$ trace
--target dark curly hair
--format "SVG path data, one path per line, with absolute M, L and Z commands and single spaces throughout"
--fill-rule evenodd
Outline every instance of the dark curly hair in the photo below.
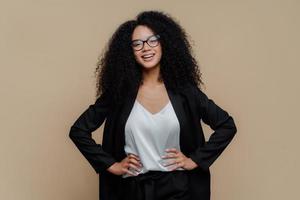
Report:
M 104 92 L 111 94 L 115 103 L 120 103 L 129 92 L 134 90 L 141 84 L 142 78 L 142 67 L 136 62 L 133 50 L 130 44 L 133 31 L 139 25 L 144 25 L 151 29 L 156 34 L 160 34 L 160 41 L 162 48 L 162 56 L 160 62 L 160 78 L 163 80 L 166 87 L 173 90 L 180 90 L 187 84 L 197 85 L 200 89 L 203 83 L 199 67 L 195 59 L 192 55 L 192 49 L 185 31 L 174 18 L 162 11 L 145 11 L 138 14 L 135 20 L 129 20 L 120 25 L 110 38 L 108 43 L 97 64 L 95 72 L 97 79 L 97 91 L 96 96 L 98 97 Z

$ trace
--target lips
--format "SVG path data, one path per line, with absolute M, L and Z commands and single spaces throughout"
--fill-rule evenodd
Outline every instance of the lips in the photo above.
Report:
M 142 60 L 148 61 L 153 59 L 151 58 L 153 58 L 155 54 L 153 53 L 149 54 L 147 54 L 140 56 L 144 59 Z
M 152 53 L 151 54 L 147 54 L 140 56 L 144 59 L 148 59 L 151 58 L 156 54 Z

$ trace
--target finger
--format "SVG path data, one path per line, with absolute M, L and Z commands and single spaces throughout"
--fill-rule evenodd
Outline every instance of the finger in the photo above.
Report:
M 169 148 L 164 151 L 169 152 L 178 153 L 178 150 L 175 148 Z
M 179 169 L 179 164 L 176 162 L 174 163 L 170 166 L 169 165 L 168 170 L 172 171 L 177 169 L 178 167 Z
M 140 161 L 140 159 L 137 155 L 133 154 L 129 154 L 128 158 L 129 156 L 129 158 L 133 158 Z
M 141 170 L 141 168 L 136 166 L 132 164 L 129 164 L 129 167 L 132 168 L 138 172 L 142 171 Z
M 131 163 L 132 163 L 137 166 L 142 167 L 143 166 L 141 162 L 136 160 L 135 158 L 130 158 L 128 162 Z
M 162 165 L 165 167 L 167 167 L 175 164 L 176 162 L 176 160 L 172 160 L 168 161 L 165 161 Z
M 127 174 L 134 176 L 137 176 L 139 174 L 137 173 L 132 171 L 126 168 L 124 170 L 126 173 Z
M 183 167 L 184 167 L 184 162 L 177 162 L 177 166 L 178 168 Z
M 167 153 L 167 154 L 162 156 L 162 158 L 165 158 L 163 159 L 168 158 L 176 158 L 178 155 L 175 153 Z

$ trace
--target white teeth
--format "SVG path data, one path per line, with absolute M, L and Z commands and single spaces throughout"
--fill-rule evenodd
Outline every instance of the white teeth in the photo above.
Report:
M 155 55 L 153 54 L 149 55 L 145 55 L 141 57 L 145 58 L 149 58 Z

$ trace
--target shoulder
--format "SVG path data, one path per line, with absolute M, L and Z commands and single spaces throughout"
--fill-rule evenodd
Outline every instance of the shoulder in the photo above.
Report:
M 203 92 L 201 88 L 200 89 L 197 85 L 189 83 L 187 84 L 182 88 L 181 93 L 185 93 L 184 94 L 189 96 L 197 100 L 200 100 L 204 98 L 207 98 L 207 95 Z
M 112 100 L 112 96 L 109 91 L 102 91 L 102 92 L 97 98 L 96 96 L 95 105 L 97 107 L 104 107 L 108 108 L 111 107 L 113 101 Z
M 182 91 L 182 92 L 189 103 L 194 109 L 199 111 L 202 113 L 208 110 L 209 109 L 214 109 L 215 103 L 204 91 L 196 85 L 191 84 L 187 84 L 189 85 L 186 85 Z
M 190 84 L 187 84 L 179 90 L 179 96 L 180 96 L 185 100 L 183 101 L 187 101 L 190 106 L 194 109 L 199 110 L 203 103 L 204 105 L 206 101 L 207 102 L 208 97 L 206 95 L 197 85 L 189 83 Z

